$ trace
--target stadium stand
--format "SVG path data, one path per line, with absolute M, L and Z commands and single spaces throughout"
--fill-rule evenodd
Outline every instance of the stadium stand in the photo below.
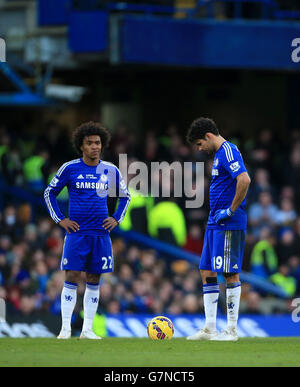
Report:
M 244 270 L 280 287 L 287 295 L 286 301 L 279 300 L 265 291 L 244 283 L 242 310 L 255 310 L 259 313 L 288 312 L 290 299 L 300 295 L 300 241 L 299 186 L 289 179 L 289 175 L 283 176 L 270 167 L 271 160 L 276 159 L 276 143 L 272 139 L 272 132 L 268 131 L 257 139 L 253 138 L 252 147 L 245 152 L 247 165 L 254 179 L 248 199 L 249 228 L 248 232 L 244 265 Z M 9 313 L 28 315 L 47 310 L 57 316 L 60 312 L 60 291 L 63 284 L 63 275 L 59 269 L 64 236 L 62 230 L 48 218 L 40 205 L 17 196 L 9 194 L 2 199 L 0 241 L 1 293 L 7 300 Z M 201 293 L 201 285 L 196 264 L 182 259 L 167 259 L 166 255 L 148 247 L 142 247 L 135 243 L 113 234 L 113 244 L 116 263 L 114 275 L 102 277 L 100 311 L 106 313 L 199 313 L 203 311 L 202 299 L 196 296 Z M 26 176 L 26 149 L 31 146 L 25 142 L 12 148 L 10 143 L 12 139 L 10 129 L 2 124 L 1 135 L 1 143 L 6 143 L 1 148 L 1 184 L 7 186 L 12 183 L 11 176 L 16 176 L 15 185 L 21 184 L 26 192 L 37 200 L 37 188 Z M 167 155 L 169 160 L 195 159 L 193 152 L 188 149 L 178 131 L 174 131 L 167 145 L 162 136 L 155 136 L 156 148 L 160 150 L 152 158 L 153 162 Z M 204 228 L 208 210 L 206 205 L 199 217 L 191 219 L 185 208 L 181 207 L 187 227 L 187 238 L 184 242 L 184 250 L 200 255 L 202 249 Z M 286 141 L 284 154 L 280 153 L 280 158 L 287 169 L 299 169 L 299 161 L 300 131 L 294 133 L 298 141 Z M 38 159 L 40 184 L 44 187 L 48 181 L 50 172 L 60 164 L 57 160 L 56 143 L 48 147 L 48 158 Z M 128 140 L 125 151 L 132 155 L 133 159 L 147 160 L 147 153 L 133 154 L 138 148 L 133 148 Z M 115 149 L 110 149 L 103 158 L 109 160 Z M 117 132 L 112 141 L 112 147 L 118 147 Z M 67 144 L 69 140 L 57 138 L 57 148 L 60 142 Z M 169 235 L 161 234 L 161 240 L 170 241 Z M 44 138 L 35 138 L 36 144 L 43 143 Z M 152 209 L 159 205 L 157 200 L 152 203 Z M 65 198 L 60 203 L 66 211 Z M 126 231 L 135 229 L 133 222 Z M 38 151 L 29 158 L 38 157 Z M 206 180 L 210 178 L 207 167 Z M 17 170 L 18 174 L 12 174 L 11 170 Z M 178 201 L 178 209 L 183 204 Z M 150 215 L 146 220 L 151 220 L 151 208 Z M 176 237 L 172 240 L 176 246 Z M 47 136 L 52 137 L 48 130 Z M 55 130 L 55 125 L 49 126 Z

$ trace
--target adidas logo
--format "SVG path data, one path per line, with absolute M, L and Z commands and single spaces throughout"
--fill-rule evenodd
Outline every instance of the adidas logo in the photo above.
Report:
M 236 263 L 233 267 L 233 269 L 238 269 L 238 265 Z
M 78 179 L 84 179 L 84 177 L 81 173 L 77 178 Z

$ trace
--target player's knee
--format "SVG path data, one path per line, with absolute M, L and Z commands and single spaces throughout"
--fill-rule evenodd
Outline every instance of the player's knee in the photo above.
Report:
M 209 284 L 217 283 L 217 276 L 212 276 L 214 277 L 206 277 L 206 283 Z
M 73 283 L 78 283 L 80 281 L 81 273 L 76 271 L 73 271 L 69 270 L 71 271 L 66 271 L 66 281 Z
M 201 270 L 200 272 L 201 272 L 202 281 L 204 284 L 207 283 L 217 283 L 217 274 L 213 272 L 205 270 Z
M 238 282 L 239 280 L 239 274 L 237 273 L 223 273 L 225 278 L 227 282 Z
M 86 281 L 90 283 L 97 284 L 100 282 L 100 276 L 101 275 L 97 274 L 86 273 Z

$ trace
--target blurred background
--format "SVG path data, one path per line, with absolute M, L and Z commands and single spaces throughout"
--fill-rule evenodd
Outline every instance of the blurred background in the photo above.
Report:
M 119 164 L 119 154 L 128 154 L 128 164 L 141 160 L 149 166 L 155 161 L 205 162 L 205 203 L 200 209 L 185 209 L 185 198 L 156 198 L 141 195 L 131 190 L 132 200 L 124 222 L 112 235 L 115 263 L 114 273 L 102 276 L 100 303 L 93 329 L 105 336 L 144 336 L 145 317 L 164 314 L 173 318 L 177 336 L 191 334 L 203 321 L 202 285 L 198 269 L 209 206 L 208 190 L 213 160 L 187 146 L 185 136 L 191 122 L 199 116 L 214 118 L 224 138 L 239 146 L 252 180 L 247 202 L 248 226 L 242 280 L 240 336 L 300 335 L 299 325 L 291 317 L 300 294 L 300 118 L 299 101 L 300 79 L 300 39 L 300 3 L 295 0 L 200 0 L 148 0 L 122 2 L 101 0 L 0 0 L 0 37 L 6 41 L 6 62 L 0 62 L 0 297 L 6 300 L 6 323 L 0 327 L 0 336 L 52 336 L 60 329 L 60 296 L 65 274 L 59 270 L 64 233 L 48 216 L 43 200 L 43 191 L 61 164 L 78 157 L 70 144 L 70 134 L 75 127 L 86 121 L 100 121 L 112 134 L 111 146 L 103 155 L 104 160 Z M 82 299 L 85 289 L 83 280 L 79 287 L 79 296 L 73 322 L 75 334 L 80 331 L 82 320 Z M 219 307 L 219 328 L 226 322 L 225 290 L 224 281 L 219 277 L 222 289 Z M 60 208 L 68 214 L 68 193 L 65 188 L 58 197 Z M 116 203 L 109 199 L 109 207 L 112 212 Z

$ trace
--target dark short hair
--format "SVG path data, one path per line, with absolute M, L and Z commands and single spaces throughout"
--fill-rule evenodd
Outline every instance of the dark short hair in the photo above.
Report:
M 200 139 L 204 139 L 204 138 L 207 133 L 211 133 L 218 136 L 219 135 L 219 131 L 215 123 L 212 119 L 208 118 L 201 117 L 196 119 L 192 122 L 192 123 L 188 131 L 186 138 L 187 142 L 191 144 L 194 144 L 196 140 Z
M 91 121 L 82 124 L 74 130 L 72 139 L 73 145 L 76 151 L 81 155 L 82 155 L 81 147 L 83 143 L 83 141 L 86 136 L 97 135 L 100 137 L 102 146 L 102 150 L 103 150 L 107 147 L 108 147 L 111 137 L 111 136 L 107 129 L 102 126 L 101 124 L 96 122 Z

